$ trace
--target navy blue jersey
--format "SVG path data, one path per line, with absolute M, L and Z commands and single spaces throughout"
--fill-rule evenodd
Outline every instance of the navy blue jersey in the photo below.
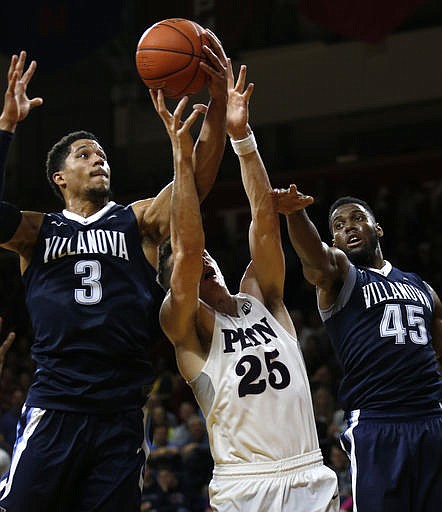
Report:
M 111 202 L 94 215 L 86 219 L 67 211 L 45 215 L 31 261 L 23 276 L 26 292 L 26 301 L 34 332 L 32 352 L 36 365 L 36 372 L 26 403 L 30 406 L 42 408 L 90 412 L 131 409 L 141 405 L 146 400 L 146 391 L 154 378 L 153 369 L 147 353 L 159 332 L 158 315 L 161 296 L 156 280 L 156 273 L 143 254 L 137 221 L 131 207 L 124 207 Z
M 429 289 L 418 275 L 401 271 L 387 262 L 382 270 L 377 270 L 350 266 L 349 274 L 335 304 L 327 310 L 319 312 L 345 371 L 339 391 L 339 401 L 346 411 L 360 409 L 394 411 L 430 407 L 442 400 L 442 382 L 431 341 L 431 328 L 433 301 Z

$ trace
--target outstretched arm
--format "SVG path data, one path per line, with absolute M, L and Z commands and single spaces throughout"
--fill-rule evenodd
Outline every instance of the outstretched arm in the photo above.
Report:
M 205 116 L 198 139 L 192 150 L 192 157 L 197 189 L 200 202 L 208 195 L 215 180 L 222 157 L 225 143 L 225 125 L 227 94 L 227 59 L 221 44 L 214 34 L 207 30 L 206 37 L 211 46 L 203 47 L 210 64 L 201 61 L 200 65 L 209 76 L 209 83 L 208 88 L 210 96 L 209 106 L 197 104 L 192 107 Z M 155 198 L 134 203 L 133 208 L 138 220 L 143 238 L 144 252 L 152 265 L 157 266 L 157 258 L 156 247 L 169 235 L 170 207 L 172 183 L 169 183 Z M 150 90 L 150 95 L 155 108 L 165 124 L 173 124 L 173 114 L 167 110 L 162 90 Z
M 189 379 L 195 376 L 201 369 L 203 358 L 196 327 L 199 303 L 199 284 L 202 272 L 202 256 L 204 248 L 204 235 L 200 210 L 200 204 L 195 182 L 192 158 L 193 142 L 189 130 L 198 115 L 195 109 L 183 123 L 181 117 L 188 98 L 183 98 L 179 103 L 173 115 L 173 123 L 166 115 L 163 119 L 172 143 L 174 162 L 174 177 L 172 189 L 170 227 L 172 256 L 169 264 L 173 266 L 170 279 L 170 288 L 161 308 L 160 319 L 163 330 L 174 345 L 179 369 L 184 378 Z
M 327 307 L 332 304 L 348 271 L 349 261 L 343 252 L 322 242 L 319 234 L 315 226 L 306 213 L 305 208 L 313 202 L 313 197 L 305 195 L 298 191 L 296 185 L 290 185 L 289 189 L 275 189 L 273 193 L 278 211 L 286 216 L 289 235 L 292 244 L 302 263 L 304 275 L 309 282 L 318 287 L 322 298 L 321 307 Z
M 210 98 L 208 108 L 197 104 L 192 107 L 198 110 L 201 106 L 200 112 L 205 113 L 199 136 L 196 142 L 193 154 L 196 184 L 200 202 L 204 200 L 210 191 L 216 178 L 224 151 L 225 143 L 227 95 L 227 58 L 220 41 L 212 31 L 206 29 L 205 36 L 210 45 L 202 47 L 210 64 L 203 61 L 199 64 L 209 76 L 208 89 Z
M 269 309 L 289 331 L 294 329 L 283 304 L 283 294 L 285 271 L 285 261 L 281 243 L 279 220 L 279 216 L 273 204 L 272 189 L 265 167 L 256 145 L 252 131 L 248 122 L 248 109 L 249 101 L 254 87 L 252 83 L 245 86 L 246 76 L 246 66 L 242 65 L 235 84 L 232 67 L 229 61 L 228 70 L 228 90 L 227 131 L 232 141 L 232 146 L 240 161 L 241 173 L 243 185 L 249 201 L 251 212 L 251 223 L 249 229 L 249 245 L 252 260 L 243 277 L 240 289 L 255 296 L 265 304 Z
M 8 73 L 8 86 L 4 96 L 4 104 L 0 119 L 0 199 L 3 198 L 5 167 L 9 146 L 18 123 L 26 118 L 30 111 L 44 102 L 41 98 L 28 99 L 27 88 L 36 68 L 36 62 L 32 61 L 27 70 L 23 71 L 26 58 L 26 52 L 22 51 L 19 56 L 15 55 L 12 56 Z M 1 246 L 19 253 L 22 258 L 21 265 L 23 270 L 38 232 L 42 219 L 42 214 L 35 212 L 20 212 L 16 206 L 0 200 L 0 242 Z
M 271 187 L 267 172 L 256 145 L 252 131 L 248 122 L 248 104 L 254 88 L 254 84 L 250 83 L 245 87 L 246 75 L 246 65 L 241 65 L 236 84 L 234 80 L 232 66 L 229 61 L 228 70 L 228 89 L 227 132 L 231 139 L 233 148 L 239 159 L 243 185 L 249 201 L 251 213 L 251 223 L 249 229 L 249 242 L 251 257 L 251 262 L 241 282 L 241 290 L 253 294 L 268 306 L 281 300 L 283 294 L 284 272 L 284 258 L 281 247 L 278 215 L 273 206 L 271 194 Z

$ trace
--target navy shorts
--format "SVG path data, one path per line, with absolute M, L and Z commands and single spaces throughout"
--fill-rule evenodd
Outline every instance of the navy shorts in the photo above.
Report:
M 9 472 L 5 474 L 0 483 L 0 511 L 15 512 L 139 512 L 143 471 L 147 453 L 145 440 L 144 417 L 142 409 L 110 414 L 88 414 L 24 407 L 17 429 L 17 436 Z
M 442 498 L 442 411 L 413 417 L 400 415 L 395 417 L 375 416 L 353 411 L 347 429 L 341 436 L 341 443 L 351 460 L 352 482 L 354 510 L 358 512 L 433 512 L 441 510 Z

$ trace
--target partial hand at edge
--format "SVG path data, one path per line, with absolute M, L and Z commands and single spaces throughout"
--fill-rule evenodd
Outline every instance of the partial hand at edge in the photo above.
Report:
M 8 72 L 8 86 L 4 96 L 4 105 L 2 113 L 0 116 L 0 129 L 8 131 L 14 132 L 17 124 L 21 121 L 26 118 L 30 111 L 34 108 L 43 104 L 43 99 L 39 97 L 29 99 L 27 95 L 27 87 L 36 69 L 37 65 L 35 61 L 31 62 L 27 70 L 23 73 L 26 56 L 26 51 L 21 51 L 19 56 L 15 55 L 12 56 Z

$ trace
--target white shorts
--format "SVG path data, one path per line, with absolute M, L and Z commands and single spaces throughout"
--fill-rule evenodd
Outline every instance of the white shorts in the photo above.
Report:
M 336 473 L 324 465 L 320 449 L 307 454 L 272 462 L 215 465 L 213 476 L 209 486 L 210 502 L 213 512 L 339 512 L 339 496 Z

